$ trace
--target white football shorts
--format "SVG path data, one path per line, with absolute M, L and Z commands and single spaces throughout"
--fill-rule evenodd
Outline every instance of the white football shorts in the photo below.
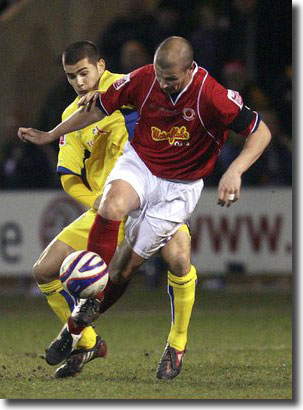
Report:
M 160 178 L 153 175 L 132 147 L 128 141 L 124 148 L 124 153 L 118 160 L 106 181 L 105 186 L 118 179 L 124 180 L 130 184 L 137 193 L 140 199 L 140 209 L 131 212 L 128 217 L 125 227 L 125 238 L 131 248 L 141 257 L 148 259 L 166 244 L 166 243 L 179 228 L 181 226 L 189 220 L 200 197 L 204 184 L 202 179 L 191 182 L 172 181 Z

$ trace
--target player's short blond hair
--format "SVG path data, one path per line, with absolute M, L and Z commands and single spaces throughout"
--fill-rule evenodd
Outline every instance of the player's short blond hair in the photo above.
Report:
M 155 53 L 155 57 L 154 61 L 163 69 L 167 69 L 177 64 L 182 63 L 185 71 L 192 66 L 193 60 L 193 47 L 189 41 L 182 37 L 175 36 L 171 36 L 164 40 L 157 48 Z

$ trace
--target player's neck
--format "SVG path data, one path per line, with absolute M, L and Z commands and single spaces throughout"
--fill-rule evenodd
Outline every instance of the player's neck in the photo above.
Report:
M 175 103 L 177 99 L 179 94 L 181 93 L 179 91 L 174 93 L 169 94 L 170 97 L 174 103 Z

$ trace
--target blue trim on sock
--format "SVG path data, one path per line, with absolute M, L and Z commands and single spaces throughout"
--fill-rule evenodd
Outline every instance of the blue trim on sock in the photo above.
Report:
M 77 302 L 75 298 L 74 298 L 67 292 L 63 289 L 63 290 L 59 292 L 65 299 L 68 304 L 69 307 L 71 312 L 73 312 L 74 309 Z
M 171 306 L 171 318 L 173 324 L 175 321 L 175 317 L 174 300 L 174 296 L 173 287 L 170 285 L 168 285 L 168 293 L 170 298 Z

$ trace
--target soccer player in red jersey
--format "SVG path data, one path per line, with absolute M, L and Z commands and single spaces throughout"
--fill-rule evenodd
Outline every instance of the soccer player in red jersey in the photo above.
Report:
M 107 179 L 100 206 L 89 236 L 88 249 L 99 253 L 109 266 L 111 282 L 116 286 L 128 280 L 137 267 L 161 248 L 180 226 L 189 220 L 203 189 L 203 178 L 211 173 L 221 149 L 231 129 L 245 137 L 243 149 L 222 176 L 218 188 L 218 204 L 225 207 L 240 198 L 241 176 L 259 157 L 270 142 L 271 136 L 269 129 L 256 112 L 245 106 L 241 96 L 238 92 L 226 89 L 193 61 L 193 48 L 185 38 L 171 37 L 161 43 L 155 53 L 153 65 L 147 65 L 117 80 L 105 93 L 90 92 L 80 100 L 81 109 L 48 133 L 28 128 L 19 128 L 18 138 L 38 144 L 48 143 L 68 132 L 80 129 L 110 114 L 122 106 L 131 105 L 137 109 L 139 116 L 132 142 L 126 144 L 124 152 Z M 181 369 L 185 349 L 172 348 L 168 342 L 161 359 L 157 374 L 158 378 L 174 378 Z M 169 278 L 172 301 L 177 290 L 185 291 L 187 283 L 193 282 L 193 271 L 187 264 L 181 264 Z M 96 305 L 89 301 L 82 314 L 71 318 L 70 329 L 75 332 L 91 322 L 99 314 L 94 310 Z M 126 227 L 126 239 L 115 253 L 117 234 L 121 220 L 128 215 Z

